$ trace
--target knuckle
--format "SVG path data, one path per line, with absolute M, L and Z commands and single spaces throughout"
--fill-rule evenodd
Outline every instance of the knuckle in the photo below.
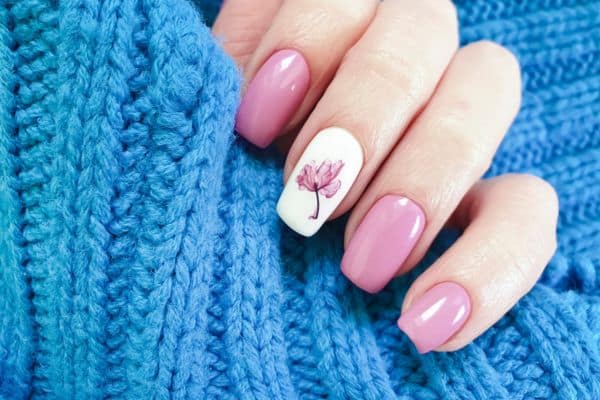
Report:
M 254 36 L 238 35 L 240 36 L 234 36 L 229 39 L 224 43 L 224 47 L 227 52 L 234 60 L 238 60 L 238 64 L 245 65 L 252 55 L 257 41 Z
M 488 58 L 494 59 L 495 61 L 503 63 L 503 66 L 518 66 L 518 61 L 514 54 L 509 50 L 505 47 L 496 42 L 489 40 L 482 40 L 472 43 L 464 48 L 470 50 Z
M 459 50 L 456 60 L 466 70 L 471 71 L 472 81 L 476 83 L 480 88 L 485 88 L 486 92 L 493 93 L 494 102 L 499 109 L 511 110 L 511 114 L 516 114 L 520 106 L 521 92 L 521 74 L 518 60 L 514 54 L 504 47 L 494 42 L 485 40 L 470 44 Z
M 459 40 L 459 26 L 456 8 L 450 0 L 429 0 L 418 2 L 421 9 L 417 11 L 413 19 L 412 23 L 422 27 L 423 21 L 427 21 L 426 25 L 427 31 L 430 36 L 430 40 L 437 46 L 448 46 L 454 49 L 458 48 Z M 426 15 L 425 19 L 422 17 Z
M 488 148 L 487 150 L 481 141 L 465 140 L 465 143 L 463 151 L 465 155 L 466 165 L 472 170 L 475 177 L 479 178 L 484 175 L 491 165 L 492 159 L 492 155 Z
M 553 239 L 545 231 L 537 229 L 523 229 L 523 220 L 511 220 L 504 223 L 500 222 L 499 224 L 504 235 L 491 244 L 496 248 L 496 258 L 502 264 L 507 266 L 510 270 L 510 275 L 515 277 L 520 282 L 533 284 L 535 280 L 539 277 L 554 251 Z M 514 239 L 517 234 L 520 240 Z
M 556 228 L 559 210 L 559 203 L 558 196 L 553 186 L 546 181 L 536 176 L 527 174 L 511 176 L 514 180 L 512 188 L 508 188 L 515 202 L 523 217 L 519 220 L 527 220 L 531 222 L 529 231 L 532 238 L 527 242 L 538 249 L 537 254 L 544 259 L 549 260 L 556 250 L 557 245 Z
M 387 23 L 397 27 L 402 27 L 402 31 L 409 34 L 418 35 L 419 40 L 416 42 L 422 45 L 428 41 L 433 47 L 438 49 L 449 46 L 455 49 L 458 45 L 458 20 L 456 8 L 450 0 L 420 0 L 422 1 L 410 2 L 407 6 L 407 2 L 397 1 L 385 1 L 381 3 L 382 10 L 379 14 L 385 15 Z
M 475 107 L 472 101 L 458 97 L 446 105 L 443 112 L 432 118 L 422 120 L 421 124 L 418 129 L 424 132 L 428 132 L 432 140 L 437 141 L 439 148 L 438 153 L 443 153 L 447 160 L 451 160 L 452 164 L 451 169 L 445 164 L 443 171 L 457 170 L 464 171 L 463 175 L 470 181 L 479 179 L 487 170 L 491 163 L 495 147 L 491 142 L 489 137 L 471 133 L 469 129 L 464 128 L 469 125 L 468 120 Z
M 440 24 L 446 28 L 457 29 L 458 25 L 458 19 L 456 6 L 449 0 L 424 0 L 419 2 L 426 10 L 433 24 Z
M 423 101 L 421 94 L 422 88 L 425 84 L 425 71 L 419 67 L 410 62 L 393 49 L 389 49 L 370 47 L 366 46 L 362 48 L 356 47 L 350 50 L 344 61 L 343 66 L 351 69 L 348 73 L 353 76 L 365 76 L 369 81 L 376 82 L 376 86 L 392 89 L 396 92 L 404 95 L 406 104 L 414 104 Z
M 370 20 L 375 9 L 374 0 L 354 2 L 349 7 L 348 2 L 339 0 L 327 2 L 329 10 L 322 10 L 328 15 L 334 15 L 337 22 L 342 21 L 346 25 L 354 27 L 359 27 L 365 25 Z M 315 9 L 323 9 L 323 2 L 316 0 Z
M 522 193 L 522 195 L 526 197 L 530 207 L 542 211 L 544 217 L 556 217 L 558 214 L 558 205 L 559 203 L 557 194 L 553 186 L 546 181 L 536 176 L 527 174 L 518 175 L 518 185 Z
M 461 132 L 460 127 L 459 117 L 454 118 L 446 117 L 444 120 L 444 131 L 451 132 L 449 139 L 445 142 L 448 143 L 453 154 L 455 154 L 461 163 L 463 170 L 470 172 L 474 178 L 478 178 L 482 176 L 489 167 L 492 159 L 491 150 L 487 148 L 486 141 L 476 136 L 466 135 Z
M 490 71 L 503 74 L 509 79 L 518 79 L 520 76 L 520 65 L 516 56 L 509 50 L 505 47 L 495 42 L 487 40 L 483 40 L 468 45 L 461 51 L 471 59 L 475 59 L 490 67 Z
M 514 253 L 508 252 L 507 265 L 510 265 L 512 270 L 511 275 L 515 276 L 522 282 L 529 282 L 528 288 L 530 288 L 541 274 L 545 266 L 545 262 L 537 262 L 535 257 L 534 257 L 527 252 L 530 248 L 519 251 L 515 251 Z

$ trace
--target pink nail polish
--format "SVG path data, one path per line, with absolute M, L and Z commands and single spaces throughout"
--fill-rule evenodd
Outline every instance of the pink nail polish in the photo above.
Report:
M 427 291 L 411 305 L 409 309 L 398 319 L 398 326 L 411 340 L 421 354 L 431 351 L 448 341 L 465 323 L 471 313 L 471 302 L 468 294 L 462 286 L 452 282 L 445 282 L 436 285 Z
M 354 234 L 342 260 L 342 271 L 346 277 L 363 290 L 372 293 L 380 291 L 395 275 L 407 258 L 421 236 L 425 225 L 425 216 L 422 210 L 416 203 L 405 197 L 396 195 L 387 195 L 376 202 L 364 218 Z
M 261 68 L 250 83 L 239 108 L 236 120 L 236 131 L 247 140 L 259 147 L 265 148 L 280 134 L 301 104 L 308 90 L 310 81 L 310 72 L 307 62 L 301 54 L 294 50 L 281 50 L 272 55 Z

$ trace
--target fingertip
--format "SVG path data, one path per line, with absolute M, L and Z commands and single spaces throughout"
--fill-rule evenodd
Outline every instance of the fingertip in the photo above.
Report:
M 471 299 L 466 289 L 458 283 L 452 282 L 443 282 L 435 285 L 427 290 L 404 311 L 397 322 L 399 329 L 407 335 L 421 354 L 427 353 L 445 344 L 465 325 L 471 314 Z
M 375 202 L 367 213 L 354 233 L 347 248 L 342 261 L 342 271 L 355 285 L 368 292 L 373 293 L 382 290 L 398 273 L 420 239 L 426 224 L 425 214 L 419 205 L 405 196 L 393 194 L 387 194 Z
M 298 51 L 291 49 L 282 49 L 272 54 L 261 67 L 250 83 L 240 105 L 236 119 L 236 131 L 248 141 L 261 148 L 266 148 L 279 136 L 301 103 L 310 85 L 310 69 L 303 55 Z

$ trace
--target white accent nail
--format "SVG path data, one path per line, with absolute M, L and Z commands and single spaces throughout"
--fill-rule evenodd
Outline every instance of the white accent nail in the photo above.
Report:
M 288 180 L 277 205 L 277 211 L 282 220 L 292 229 L 301 235 L 309 237 L 315 234 L 328 219 L 347 194 L 357 177 L 363 165 L 363 156 L 362 147 L 352 134 L 343 128 L 332 127 L 323 130 L 316 135 L 307 147 Z

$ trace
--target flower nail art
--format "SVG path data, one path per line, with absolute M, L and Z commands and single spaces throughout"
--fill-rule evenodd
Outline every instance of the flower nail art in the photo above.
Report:
M 305 164 L 300 173 L 297 177 L 296 181 L 300 190 L 307 190 L 315 193 L 316 201 L 316 208 L 314 212 L 309 218 L 314 220 L 318 219 L 320 210 L 320 199 L 319 195 L 323 195 L 327 198 L 331 198 L 337 193 L 341 186 L 341 181 L 337 178 L 344 165 L 342 161 L 333 162 L 326 160 L 318 166 L 315 161 Z
M 295 166 L 286 183 L 277 205 L 277 211 L 282 220 L 292 229 L 296 232 L 307 237 L 313 236 L 332 215 L 349 192 L 358 176 L 363 164 L 363 156 L 362 147 L 350 131 L 337 127 L 330 127 L 319 131 L 305 149 Z

